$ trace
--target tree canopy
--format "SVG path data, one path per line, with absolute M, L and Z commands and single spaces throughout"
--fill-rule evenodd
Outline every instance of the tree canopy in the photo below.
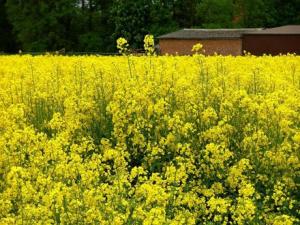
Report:
M 115 42 L 118 37 L 125 37 L 133 48 L 142 48 L 143 37 L 150 33 L 156 36 L 181 28 L 223 28 L 246 27 L 268 27 L 300 23 L 300 0 L 172 0 L 54 0 L 0 0 L 0 51 L 13 52 L 19 49 L 26 51 L 55 51 L 63 48 L 67 51 L 83 51 L 116 52 Z

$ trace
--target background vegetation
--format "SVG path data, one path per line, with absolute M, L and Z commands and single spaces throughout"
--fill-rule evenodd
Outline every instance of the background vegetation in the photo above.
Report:
M 300 0 L 192 0 L 67 0 L 58 0 L 54 1 L 42 0 L 0 0 L 0 52 L 15 52 L 21 49 L 25 51 L 52 51 L 64 48 L 68 51 L 84 51 L 115 52 L 115 38 L 122 36 L 126 38 L 134 48 L 142 48 L 144 34 L 151 33 L 155 36 L 184 27 L 224 28 L 239 27 L 269 27 L 300 23 Z

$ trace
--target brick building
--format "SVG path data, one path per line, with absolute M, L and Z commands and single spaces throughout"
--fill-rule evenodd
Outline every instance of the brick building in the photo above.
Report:
M 226 55 L 241 55 L 242 51 L 242 35 L 247 32 L 248 33 L 256 32 L 262 29 L 257 28 L 252 29 L 184 29 L 164 35 L 158 37 L 159 41 L 160 50 L 161 54 L 171 54 L 188 55 L 193 54 L 191 50 L 194 45 L 200 42 L 203 46 L 206 55 L 211 55 L 215 53 Z
M 280 54 L 293 53 L 300 54 L 300 25 L 291 25 L 289 26 L 285 26 L 267 29 L 256 28 L 244 29 L 184 29 L 158 37 L 160 50 L 161 54 L 169 54 L 188 55 L 193 54 L 191 50 L 194 45 L 200 42 L 203 46 L 206 55 L 211 55 L 215 53 L 226 55 L 241 55 L 244 50 L 255 55 L 270 54 L 275 55 Z
M 272 54 L 273 55 L 292 53 L 296 53 L 296 54 L 300 55 L 300 25 L 291 25 L 287 26 L 283 26 L 274 28 L 266 29 L 251 33 L 247 33 L 243 34 L 242 49 L 254 55 Z

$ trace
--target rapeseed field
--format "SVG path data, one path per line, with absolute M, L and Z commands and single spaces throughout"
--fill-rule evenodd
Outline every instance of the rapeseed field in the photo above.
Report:
M 111 57 L 95 56 L 39 56 L 21 55 L 0 57 L 0 224 L 6 225 L 15 224 L 29 225 L 40 224 L 143 224 L 147 225 L 182 224 L 266 224 L 280 225 L 300 224 L 300 57 L 293 55 L 255 57 L 250 55 L 235 57 L 214 56 L 206 57 L 200 54 L 192 56 L 155 56 L 149 54 L 141 57 L 127 55 Z

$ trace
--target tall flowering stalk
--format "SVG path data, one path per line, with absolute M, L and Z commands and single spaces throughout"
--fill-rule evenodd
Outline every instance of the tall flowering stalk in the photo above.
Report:
M 129 52 L 129 46 L 128 42 L 125 38 L 121 37 L 117 39 L 117 48 L 119 49 L 119 53 L 125 56 L 127 56 L 128 67 L 129 69 L 130 77 L 132 78 L 133 76 L 132 71 L 130 58 L 129 54 L 130 50 Z
M 146 55 L 154 55 L 155 53 L 154 40 L 154 36 L 152 35 L 146 35 L 144 38 L 144 48 Z
M 117 49 L 118 49 L 120 54 L 124 55 L 128 54 L 129 50 L 128 51 L 129 46 L 128 42 L 125 38 L 121 37 L 117 39 Z

